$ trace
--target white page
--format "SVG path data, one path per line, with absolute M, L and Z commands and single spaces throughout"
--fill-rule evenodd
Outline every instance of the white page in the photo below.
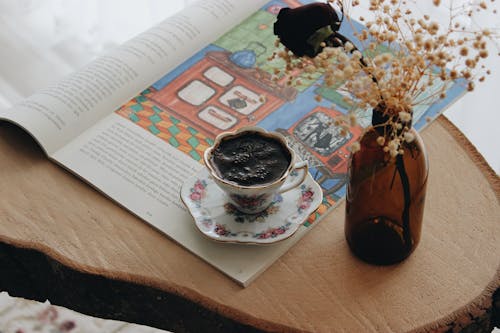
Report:
M 6 119 L 18 124 L 32 134 L 42 146 L 49 156 L 72 140 L 134 96 L 181 63 L 188 57 L 218 37 L 259 8 L 266 1 L 218 0 L 209 0 L 196 3 L 96 60 L 52 86 L 42 90 L 7 110 L 0 110 L 0 119 Z

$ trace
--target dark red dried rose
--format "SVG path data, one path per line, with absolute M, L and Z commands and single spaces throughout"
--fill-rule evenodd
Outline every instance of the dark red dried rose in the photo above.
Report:
M 274 34 L 278 36 L 282 44 L 299 57 L 306 55 L 312 57 L 316 56 L 321 50 L 320 43 L 329 39 L 337 32 L 340 26 L 340 21 L 338 16 L 334 9 L 328 4 L 324 3 L 314 3 L 305 5 L 293 9 L 287 8 L 282 8 L 277 16 L 277 20 L 274 25 Z

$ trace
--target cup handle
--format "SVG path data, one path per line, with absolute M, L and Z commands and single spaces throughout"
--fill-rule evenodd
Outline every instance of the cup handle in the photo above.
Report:
M 278 193 L 283 193 L 288 191 L 296 187 L 302 183 L 305 179 L 308 173 L 308 165 L 307 161 L 301 161 L 296 163 L 295 162 L 294 168 L 293 166 L 292 172 L 297 171 L 302 173 L 302 175 L 289 182 L 288 181 L 283 184 L 278 191 Z

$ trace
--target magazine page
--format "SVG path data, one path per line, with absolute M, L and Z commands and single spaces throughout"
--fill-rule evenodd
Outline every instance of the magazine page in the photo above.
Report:
M 189 7 L 92 62 L 80 70 L 47 88 L 40 91 L 8 110 L 0 110 L 0 119 L 5 119 L 18 124 L 33 135 L 49 155 L 53 153 L 75 138 L 167 72 L 174 68 L 208 42 L 216 38 L 257 9 L 259 5 L 257 1 L 225 0 L 211 0 L 198 3 Z
M 349 154 L 347 147 L 357 140 L 370 120 L 362 121 L 345 136 L 332 124 L 337 116 L 347 113 L 349 106 L 345 105 L 342 94 L 337 89 L 321 86 L 321 75 L 305 75 L 300 86 L 288 86 L 286 76 L 276 77 L 274 69 L 284 67 L 282 60 L 270 56 L 276 51 L 273 25 L 280 8 L 300 5 L 296 0 L 273 0 L 263 6 L 218 39 L 212 41 L 171 71 L 166 70 L 157 81 L 75 140 L 55 153 L 53 158 L 88 181 L 110 197 L 200 257 L 240 283 L 246 285 L 296 242 L 345 197 L 345 187 Z M 202 163 L 203 153 L 213 142 L 218 133 L 252 125 L 281 133 L 301 158 L 309 163 L 310 176 L 319 184 L 323 193 L 323 199 L 318 209 L 301 222 L 297 232 L 287 239 L 268 246 L 221 244 L 208 239 L 197 230 L 193 219 L 180 200 L 179 191 L 184 182 L 203 168 Z M 420 129 L 427 123 L 426 119 L 435 117 L 464 92 L 464 86 L 454 85 L 448 88 L 447 98 L 429 106 L 415 111 L 415 128 Z M 234 223 L 246 223 L 256 225 L 279 211 L 284 202 L 280 202 L 273 210 L 265 211 L 248 221 L 228 209 L 224 215 L 234 217 Z M 310 193 L 306 191 L 291 199 L 299 212 L 307 205 Z M 343 25 L 341 33 L 354 39 L 350 25 Z M 249 235 L 253 237 L 276 237 L 274 232 Z M 368 119 L 369 110 L 357 110 L 361 119 Z M 192 189 L 198 197 L 203 195 L 204 185 Z M 230 225 L 221 225 L 220 231 L 231 235 Z

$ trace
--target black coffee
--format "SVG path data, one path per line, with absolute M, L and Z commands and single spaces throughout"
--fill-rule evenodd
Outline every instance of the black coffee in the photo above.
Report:
M 244 186 L 248 186 L 264 184 L 272 182 L 280 178 L 285 172 L 289 166 L 291 161 L 291 156 L 288 150 L 280 141 L 260 134 L 256 132 L 246 132 L 239 135 L 224 139 L 220 143 L 214 151 L 212 155 L 212 161 L 218 175 L 223 179 L 231 181 Z

